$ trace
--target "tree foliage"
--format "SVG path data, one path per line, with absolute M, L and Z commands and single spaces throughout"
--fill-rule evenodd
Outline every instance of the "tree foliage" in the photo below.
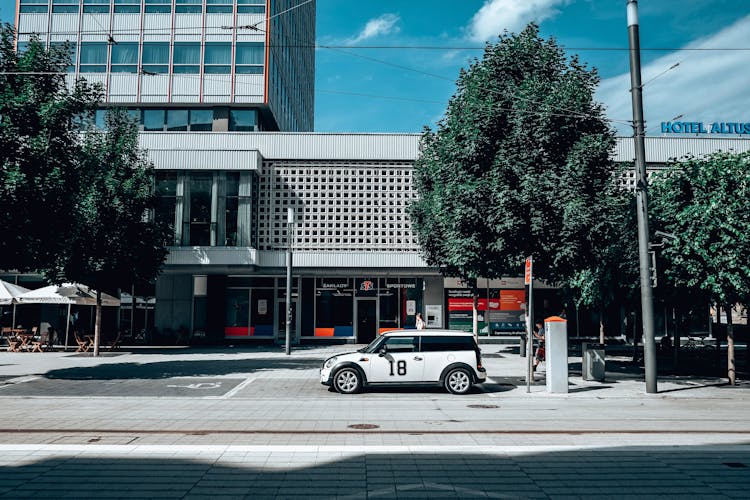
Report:
M 38 38 L 32 38 L 25 52 L 17 54 L 14 45 L 14 30 L 6 24 L 0 33 L 0 221 L 0 254 L 2 258 L 2 268 L 23 271 L 33 271 L 67 248 L 65 238 L 72 228 L 74 210 L 84 178 L 79 158 L 84 143 L 80 133 L 80 124 L 90 119 L 101 96 L 100 88 L 80 80 L 70 90 L 66 86 L 64 70 L 70 64 L 68 48 L 64 46 L 47 50 Z
M 724 306 L 746 300 L 750 295 L 750 264 L 747 259 L 750 250 L 750 153 L 735 154 L 719 152 L 701 159 L 691 158 L 675 163 L 653 177 L 651 191 L 653 227 L 675 235 L 676 239 L 666 239 L 662 254 L 667 261 L 665 276 L 672 286 L 703 291 L 715 302 Z
M 575 283 L 594 273 L 601 282 L 601 269 L 590 264 L 602 258 L 618 232 L 612 227 L 621 220 L 628 201 L 614 187 L 616 169 L 609 156 L 614 146 L 614 135 L 593 95 L 600 80 L 595 70 L 586 68 L 576 57 L 568 58 L 553 39 L 541 39 L 537 25 L 531 24 L 519 34 L 502 34 L 496 44 L 487 44 L 482 59 L 473 61 L 459 76 L 456 91 L 435 131 L 426 128 L 421 141 L 421 153 L 415 164 L 415 182 L 419 197 L 410 206 L 410 218 L 427 262 L 447 274 L 471 282 L 478 277 L 492 278 L 519 274 L 525 256 L 535 256 L 535 275 L 557 284 Z

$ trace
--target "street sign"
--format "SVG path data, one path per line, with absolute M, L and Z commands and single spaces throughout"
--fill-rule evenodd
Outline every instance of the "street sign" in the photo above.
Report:
M 525 262 L 525 272 L 524 283 L 525 285 L 529 285 L 531 281 L 532 273 L 532 258 L 528 257 Z

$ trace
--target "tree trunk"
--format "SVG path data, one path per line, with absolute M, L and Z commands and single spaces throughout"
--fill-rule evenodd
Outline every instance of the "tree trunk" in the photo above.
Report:
M 97 289 L 96 309 L 95 307 L 96 315 L 95 323 L 94 342 L 94 350 L 93 354 L 95 357 L 100 355 L 99 354 L 101 327 L 101 292 Z
M 475 339 L 478 343 L 478 293 L 475 289 L 473 292 L 472 313 L 473 311 L 472 324 L 472 331 Z
M 603 307 L 599 307 L 599 343 L 603 345 L 605 344 L 605 338 L 604 315 L 604 311 Z
M 735 349 L 733 333 L 732 312 L 732 306 L 728 304 L 725 308 L 727 319 L 727 342 L 728 350 L 727 348 L 728 373 L 728 377 L 730 385 L 734 385 L 736 380 L 735 363 Z

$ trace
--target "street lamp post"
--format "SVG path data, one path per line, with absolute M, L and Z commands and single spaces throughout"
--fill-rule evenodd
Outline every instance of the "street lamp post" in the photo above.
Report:
M 645 133 L 643 111 L 638 17 L 637 0 L 627 0 L 627 14 L 630 54 L 631 91 L 633 115 L 635 150 L 637 213 L 639 253 L 640 280 L 643 332 L 644 357 L 646 393 L 657 393 L 657 379 L 652 288 L 651 283 L 649 230 L 648 221 L 648 182 L 645 164 L 645 148 L 644 137 Z
M 288 244 L 286 260 L 286 314 L 285 337 L 285 354 L 291 355 L 291 334 L 292 312 L 292 249 L 294 218 L 294 209 L 290 206 L 287 211 L 287 236 Z

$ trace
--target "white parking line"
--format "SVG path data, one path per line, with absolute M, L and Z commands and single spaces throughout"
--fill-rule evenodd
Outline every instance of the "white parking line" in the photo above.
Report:
M 256 376 L 251 378 L 248 378 L 223 395 L 217 398 L 220 399 L 228 399 L 232 397 L 252 382 L 256 380 Z

